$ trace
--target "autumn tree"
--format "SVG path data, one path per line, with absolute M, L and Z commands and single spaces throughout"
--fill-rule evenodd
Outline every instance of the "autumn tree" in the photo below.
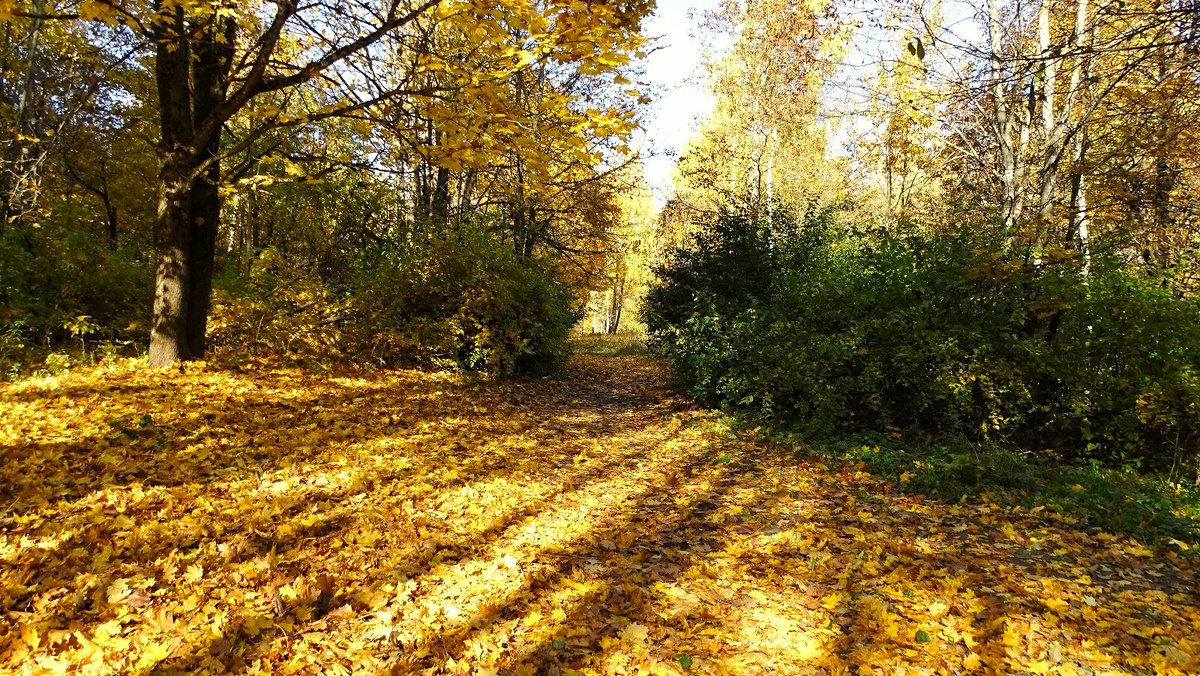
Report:
M 650 258 L 656 249 L 655 232 L 655 209 L 649 189 L 641 175 L 643 170 L 640 162 L 626 168 L 623 178 L 626 185 L 617 198 L 620 209 L 619 221 L 614 228 L 612 246 L 591 286 L 589 302 L 591 327 L 593 332 L 615 334 L 637 321 L 642 299 L 649 288 L 650 276 Z
M 28 223 L 30 216 L 48 207 L 47 195 L 61 196 L 60 182 L 83 186 L 71 172 L 79 166 L 66 161 L 90 144 L 85 137 L 105 136 L 106 147 L 119 145 L 126 135 L 123 99 L 130 91 L 128 56 L 134 47 L 118 36 L 99 34 L 86 25 L 52 21 L 40 15 L 7 24 L 0 38 L 0 122 L 5 138 L 0 160 L 0 208 L 3 218 L 0 228 Z M 85 179 L 86 184 L 99 189 L 98 182 Z M 42 191 L 47 180 L 54 186 L 48 191 Z M 34 9 L 47 7 L 45 2 L 34 4 Z
M 1027 6 L 991 0 L 975 8 L 979 21 L 974 31 L 939 20 L 940 3 L 918 5 L 913 34 L 921 46 L 921 65 L 945 106 L 939 112 L 947 161 L 960 169 L 952 174 L 957 194 L 975 195 L 996 213 L 996 227 L 1009 237 L 1012 248 L 1069 245 L 1087 252 L 1096 226 L 1105 234 L 1115 234 L 1125 216 L 1098 221 L 1092 217 L 1112 213 L 1104 205 L 1114 193 L 1109 180 L 1143 159 L 1129 154 L 1156 143 L 1107 143 L 1135 128 L 1173 136 L 1188 125 L 1165 124 L 1166 117 L 1188 108 L 1196 93 L 1186 85 L 1195 69 L 1186 47 L 1189 15 L 1183 4 L 1162 5 L 1141 3 L 1094 4 L 1086 0 L 1040 2 Z M 1145 184 L 1167 185 L 1173 172 L 1165 170 Z M 1089 200 L 1088 191 L 1109 196 L 1099 200 Z M 1160 229 L 1170 226 L 1167 218 L 1156 219 Z M 1160 198 L 1171 191 L 1158 189 Z
M 713 212 L 732 198 L 749 200 L 763 208 L 773 200 L 804 201 L 818 194 L 828 195 L 840 193 L 846 185 L 844 168 L 827 155 L 829 127 L 822 118 L 822 91 L 844 46 L 845 30 L 832 3 L 793 3 L 763 0 L 747 3 L 725 3 L 706 19 L 709 29 L 733 38 L 731 48 L 708 64 L 711 85 L 716 96 L 716 108 L 679 160 L 676 201 L 684 208 L 699 212 Z
M 514 25 L 522 26 L 534 37 L 541 55 L 560 62 L 614 59 L 614 40 L 637 31 L 639 19 L 650 7 L 641 1 L 592 7 L 578 2 L 549 3 L 515 2 L 492 7 L 466 2 L 380 0 L 347 6 L 333 1 L 300 4 L 289 1 L 246 3 L 158 0 L 153 3 L 86 0 L 59 6 L 44 2 L 5 2 L 0 11 L 12 20 L 35 22 L 83 20 L 106 23 L 112 32 L 129 34 L 142 41 L 153 58 L 159 117 L 158 219 L 155 233 L 157 266 L 150 360 L 152 367 L 203 356 L 221 205 L 219 189 L 223 159 L 240 154 L 273 129 L 304 126 L 323 119 L 351 115 L 451 89 L 466 89 L 509 76 L 517 67 L 526 65 L 525 52 L 512 49 L 506 38 Z M 471 52 L 491 54 L 490 62 L 509 62 L 496 71 L 470 71 L 457 53 L 424 53 L 422 69 L 450 72 L 434 86 L 422 86 L 412 72 L 381 69 L 386 53 L 423 53 L 418 19 L 447 25 L 474 40 Z M 223 132 L 234 118 L 250 111 L 254 124 L 233 143 Z M 462 147 L 444 133 L 423 145 L 452 149 L 436 158 L 449 165 Z M 256 103 L 306 100 L 305 110 L 284 112 L 284 107 Z M 436 122 L 435 106 L 427 116 Z

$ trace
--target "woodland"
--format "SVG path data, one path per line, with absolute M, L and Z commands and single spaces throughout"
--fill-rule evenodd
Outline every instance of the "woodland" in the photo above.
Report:
M 665 150 L 646 135 L 672 93 L 648 65 L 669 39 L 653 31 L 656 0 L 0 0 L 0 672 L 24 674 L 331 673 L 594 674 L 1177 674 L 1200 673 L 1200 3 L 1186 0 L 713 0 L 692 11 L 698 76 L 714 103 L 683 148 Z M 647 167 L 666 155 L 675 165 L 665 193 Z

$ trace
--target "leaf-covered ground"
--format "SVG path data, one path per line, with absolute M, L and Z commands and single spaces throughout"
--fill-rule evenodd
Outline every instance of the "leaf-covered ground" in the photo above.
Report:
M 733 439 L 709 416 L 667 393 L 655 363 L 642 357 L 580 357 L 565 380 L 485 384 L 408 371 L 330 375 L 261 367 L 245 372 L 203 368 L 152 374 L 133 362 L 3 387 L 0 400 L 0 671 L 97 673 L 274 672 L 599 673 L 1181 673 L 1200 669 L 1200 594 L 1195 563 L 1145 549 L 1128 539 L 1089 535 L 1045 514 L 1007 513 L 997 507 L 949 505 L 904 496 L 852 468 L 831 471 L 753 442 Z

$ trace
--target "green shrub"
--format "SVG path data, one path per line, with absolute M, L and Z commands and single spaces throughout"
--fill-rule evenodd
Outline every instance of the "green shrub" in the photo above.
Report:
M 645 313 L 652 344 L 672 360 L 680 380 L 695 397 L 814 435 L 850 430 L 909 431 L 932 437 L 992 439 L 1035 450 L 1052 449 L 1065 460 L 1098 459 L 1111 466 L 1170 471 L 1178 475 L 1195 470 L 1200 429 L 1200 310 L 1194 301 L 1178 299 L 1160 285 L 1129 272 L 1116 260 L 1095 260 L 1086 277 L 1072 251 L 1049 250 L 1028 261 L 1006 256 L 1001 242 L 963 236 L 947 237 L 913 229 L 861 231 L 838 225 L 827 210 L 809 209 L 800 228 L 786 223 L 787 213 L 779 211 L 767 225 L 729 213 L 701 232 L 657 271 L 662 284 L 648 295 Z M 737 270 L 748 271 L 744 279 L 733 279 Z
M 572 288 L 557 281 L 549 264 L 520 257 L 508 247 L 483 233 L 467 232 L 410 249 L 399 256 L 384 258 L 360 271 L 352 302 L 359 351 L 385 362 L 415 358 L 438 365 L 499 374 L 542 374 L 559 368 L 569 354 L 568 335 L 581 314 Z
M 345 286 L 336 287 L 295 266 L 276 250 L 265 251 L 253 265 L 248 279 L 226 278 L 219 289 L 210 336 L 212 343 L 231 358 L 260 353 L 308 361 L 355 360 L 381 365 L 428 365 L 499 374 L 542 374 L 558 369 L 569 355 L 568 334 L 580 315 L 573 289 L 557 281 L 549 264 L 522 257 L 482 232 L 470 232 L 413 246 L 398 254 L 381 255 L 359 263 Z
M 48 222 L 39 226 L 15 225 L 0 230 L 0 324 L 20 323 L 25 336 L 35 342 L 68 339 L 72 334 L 65 326 L 77 317 L 86 316 L 96 325 L 98 333 L 106 336 L 147 334 L 147 320 L 151 304 L 153 270 L 150 261 L 140 258 L 133 249 L 111 251 L 106 242 L 88 231 Z

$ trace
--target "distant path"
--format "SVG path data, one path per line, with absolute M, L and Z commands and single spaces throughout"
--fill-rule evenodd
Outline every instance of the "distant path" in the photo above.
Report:
M 99 673 L 170 673 L 265 668 L 303 673 L 425 669 L 437 673 L 656 673 L 817 673 L 896 672 L 1169 673 L 1200 669 L 1200 597 L 1195 565 L 1150 552 L 1123 538 L 1091 537 L 1051 517 L 1007 514 L 995 507 L 940 504 L 898 494 L 861 472 L 799 462 L 780 449 L 728 437 L 716 420 L 665 389 L 662 366 L 644 357 L 581 357 L 563 379 L 486 383 L 407 371 L 320 375 L 290 369 L 149 374 L 133 365 L 0 388 L 0 498 L 0 670 L 52 671 L 66 663 Z

